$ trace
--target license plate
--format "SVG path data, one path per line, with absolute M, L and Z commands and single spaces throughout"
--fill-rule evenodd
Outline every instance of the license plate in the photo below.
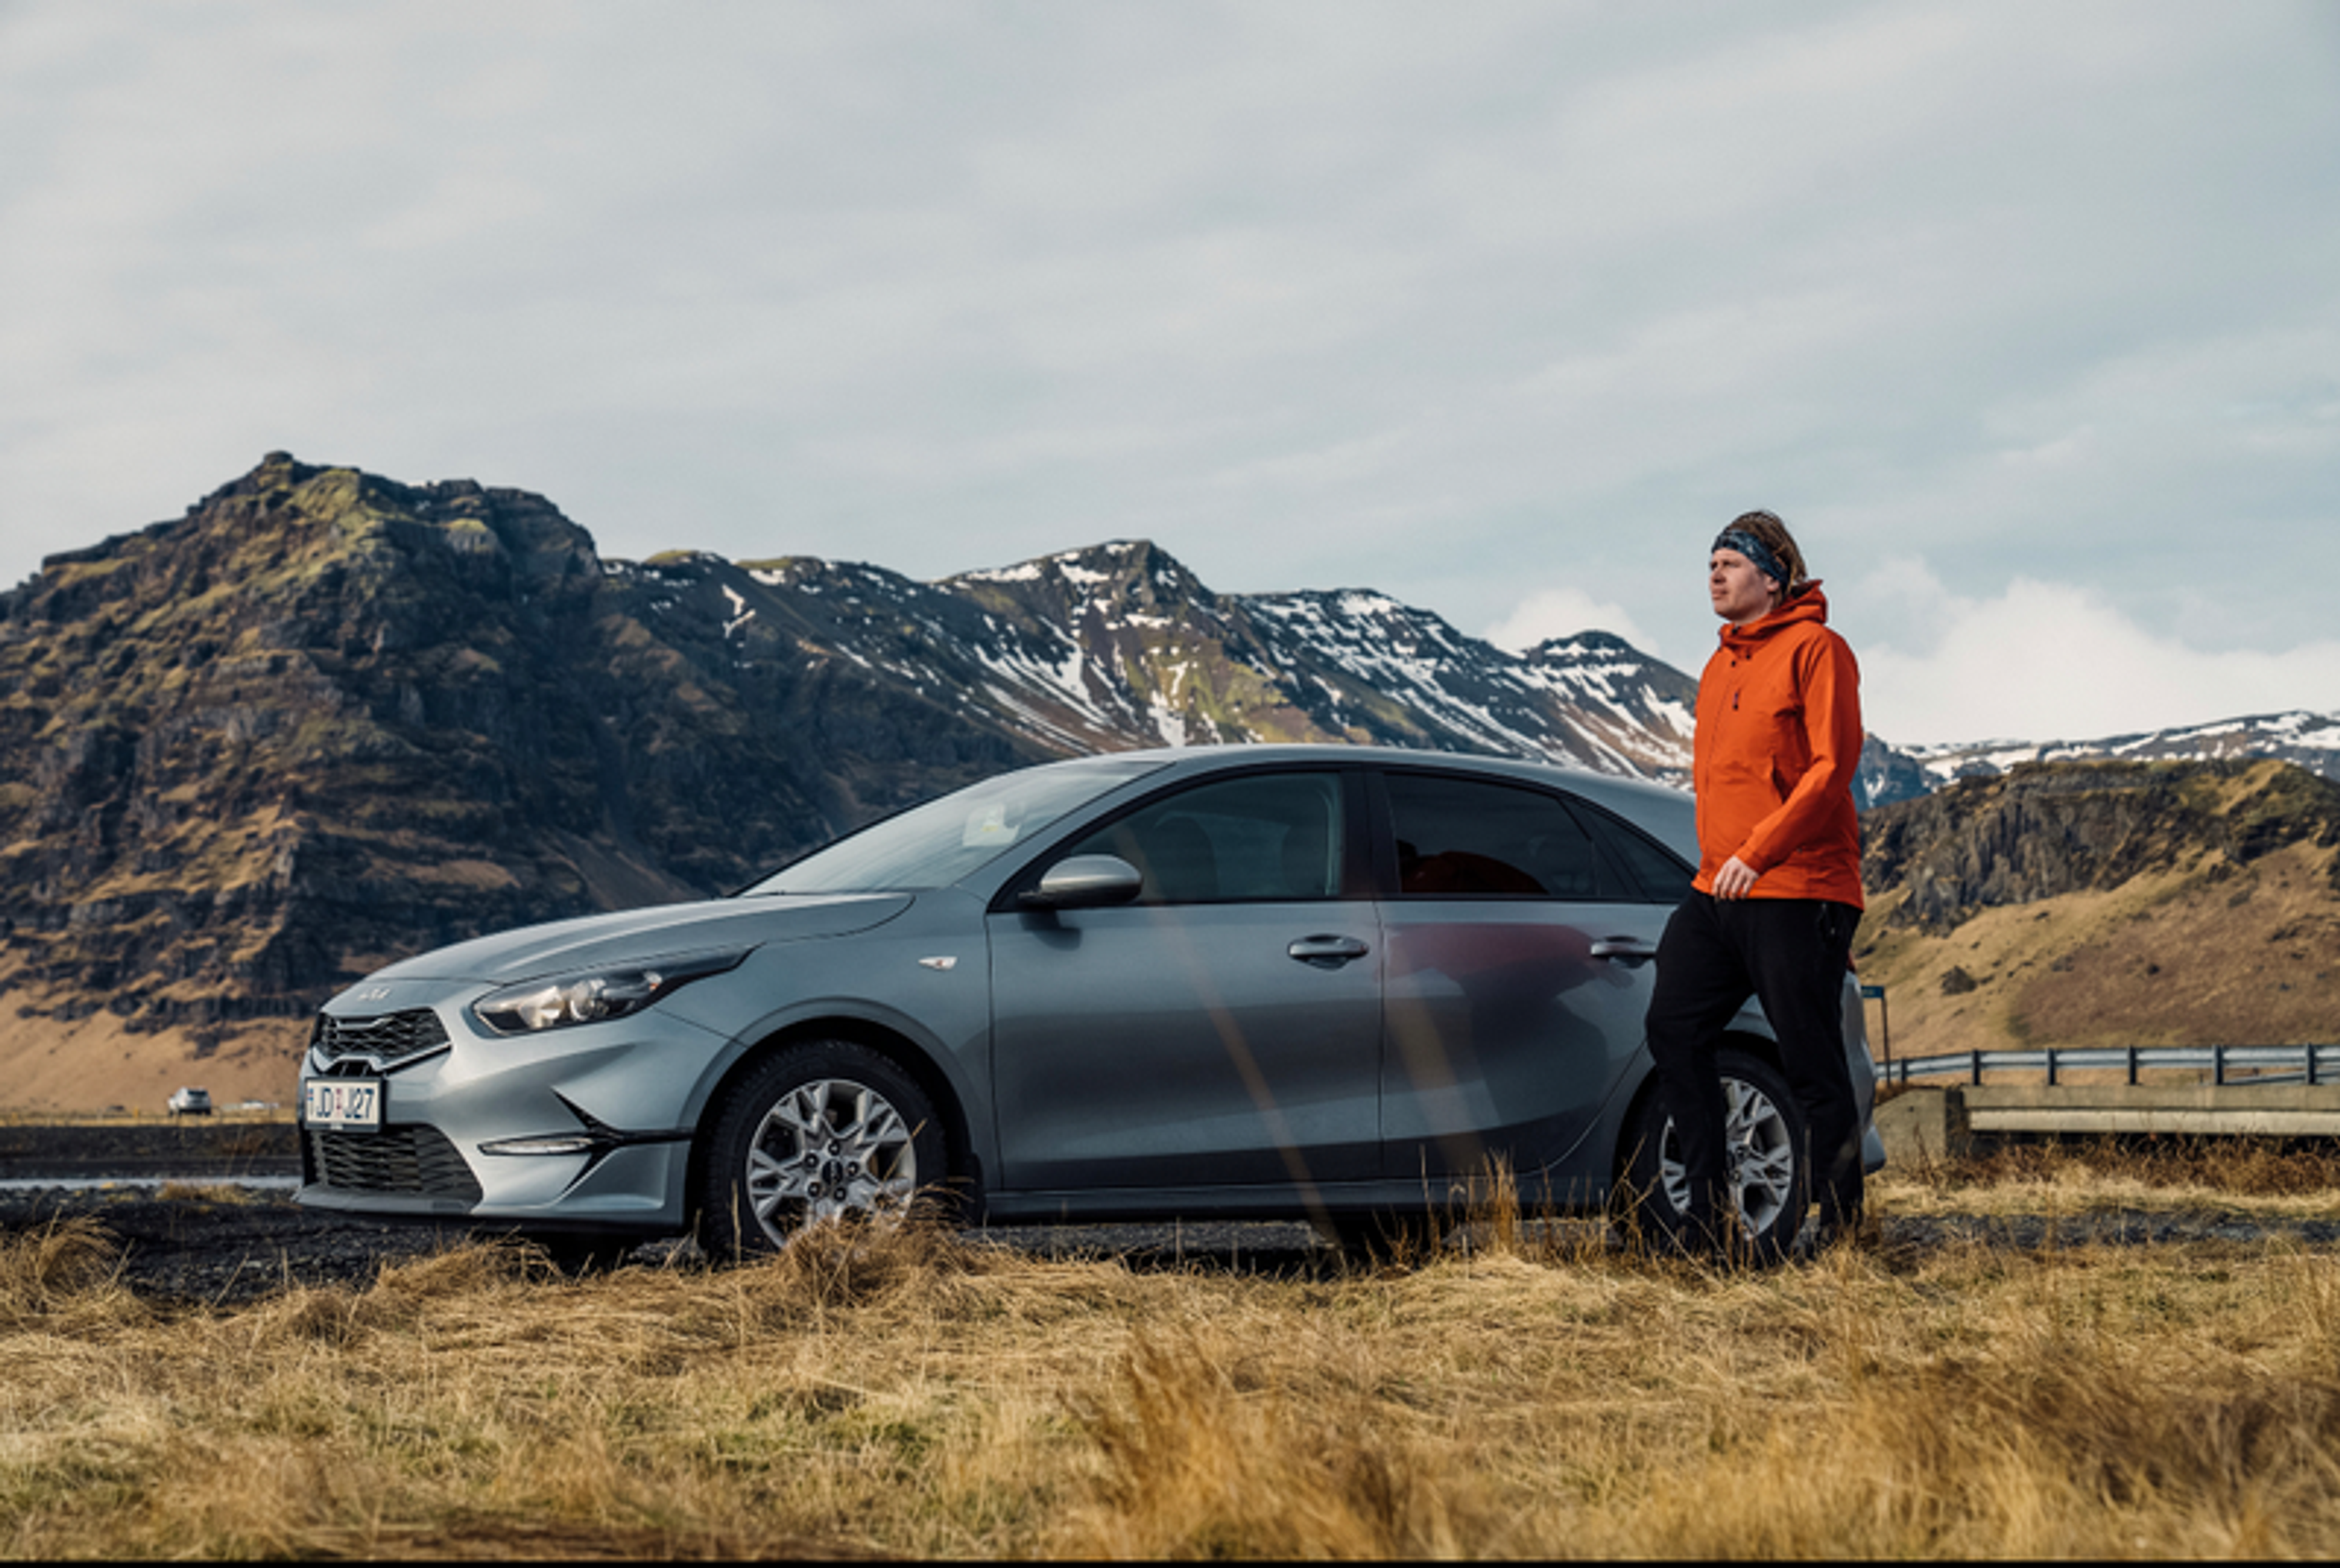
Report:
M 310 1079 L 303 1084 L 303 1126 L 348 1132 L 373 1132 L 381 1129 L 382 1120 L 383 1086 L 380 1080 L 355 1079 Z

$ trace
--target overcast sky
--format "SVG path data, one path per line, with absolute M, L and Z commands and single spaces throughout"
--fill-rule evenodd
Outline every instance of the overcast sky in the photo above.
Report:
M 671 548 L 855 558 L 927 579 L 1115 538 L 1151 537 L 1221 590 L 1378 587 L 1506 644 L 1599 626 L 1695 673 L 1714 642 L 1702 569 L 1714 531 L 1749 506 L 1787 517 L 1863 661 L 1869 725 L 1890 740 L 2077 738 L 2340 700 L 2340 3 L 1647 5 L 1112 0 L 679 4 L 18 4 L 0 15 L 0 582 L 29 576 L 43 556 L 176 514 L 273 449 L 415 481 L 461 477 L 544 492 L 617 557 Z

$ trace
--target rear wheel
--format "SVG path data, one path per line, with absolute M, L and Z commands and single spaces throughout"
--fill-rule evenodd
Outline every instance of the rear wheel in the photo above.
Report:
M 1739 1245 L 1753 1261 L 1770 1263 L 1785 1255 L 1800 1228 L 1808 1205 L 1810 1175 L 1804 1117 L 1782 1076 L 1769 1064 L 1740 1050 L 1723 1050 L 1716 1058 L 1723 1089 L 1726 1136 L 1726 1186 L 1733 1199 L 1740 1231 Z M 1690 1190 L 1671 1112 L 1661 1093 L 1651 1095 L 1636 1117 L 1627 1178 L 1633 1216 L 1646 1238 L 1674 1250 L 1695 1250 L 1690 1222 Z
M 947 1176 L 947 1144 L 931 1100 L 906 1071 L 880 1054 L 852 1042 L 828 1041 L 789 1047 L 763 1062 L 724 1093 L 711 1110 L 699 1200 L 703 1245 L 716 1258 L 778 1251 L 809 1226 L 847 1217 L 899 1219 L 927 1186 L 940 1183 Z

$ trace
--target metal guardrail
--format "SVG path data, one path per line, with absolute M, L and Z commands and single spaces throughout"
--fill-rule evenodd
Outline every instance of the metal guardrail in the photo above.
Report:
M 1885 1061 L 1878 1070 L 1880 1083 L 1907 1084 L 1917 1078 L 1962 1077 L 1969 1084 L 1981 1085 L 1988 1071 L 2045 1072 L 2047 1084 L 2056 1085 L 2060 1072 L 2088 1069 L 2124 1069 L 2127 1084 L 2137 1085 L 2140 1069 L 2209 1070 L 2213 1085 L 2305 1083 L 2310 1085 L 2340 1083 L 2340 1044 L 2277 1046 L 2136 1047 L 2055 1047 L 2023 1050 L 1978 1050 Z

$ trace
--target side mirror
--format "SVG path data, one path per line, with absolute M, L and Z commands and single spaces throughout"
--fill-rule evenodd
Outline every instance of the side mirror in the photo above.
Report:
M 1129 862 L 1112 855 L 1083 855 L 1071 857 L 1051 867 L 1043 876 L 1036 887 L 1023 893 L 1020 901 L 1027 907 L 1063 908 L 1103 907 L 1127 903 L 1136 898 L 1143 885 L 1143 875 Z

